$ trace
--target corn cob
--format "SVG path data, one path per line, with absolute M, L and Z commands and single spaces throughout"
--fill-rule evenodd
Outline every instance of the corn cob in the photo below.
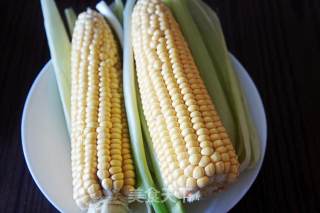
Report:
M 233 146 L 208 93 L 186 42 L 183 37 L 178 25 L 170 11 L 160 0 L 139 0 L 136 4 L 132 16 L 132 42 L 136 66 L 139 89 L 144 113 L 152 140 L 157 159 L 159 162 L 161 174 L 168 191 L 179 198 L 198 199 L 203 196 L 210 194 L 236 179 L 239 174 L 239 163 Z
M 71 131 L 73 191 L 74 200 L 81 209 L 86 209 L 104 199 L 121 196 L 127 196 L 130 192 L 134 190 L 135 180 L 135 175 L 132 157 L 130 147 L 128 127 L 124 107 L 122 88 L 121 65 L 118 45 L 109 26 L 100 14 L 90 9 L 80 14 L 76 22 L 72 40 L 71 63 Z

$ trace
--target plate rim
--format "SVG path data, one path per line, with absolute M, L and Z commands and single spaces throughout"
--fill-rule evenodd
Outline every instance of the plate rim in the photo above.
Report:
M 244 76 L 250 81 L 250 83 L 254 88 L 258 96 L 258 100 L 260 103 L 262 107 L 263 120 L 262 120 L 264 128 L 265 128 L 265 135 L 262 135 L 262 141 L 260 142 L 261 146 L 261 151 L 262 149 L 261 155 L 256 166 L 256 172 L 254 172 L 253 177 L 249 182 L 248 187 L 244 190 L 242 192 L 238 199 L 227 211 L 228 212 L 229 211 L 237 205 L 244 197 L 250 189 L 257 178 L 260 172 L 265 159 L 265 155 L 267 148 L 268 129 L 266 113 L 265 107 L 262 99 L 260 94 L 261 94 L 252 78 L 245 67 L 243 65 L 231 52 L 229 52 L 229 56 L 233 63 L 237 64 L 244 72 Z
M 26 144 L 26 132 L 25 134 L 26 128 L 26 121 L 27 111 L 30 104 L 31 98 L 33 94 L 35 89 L 42 77 L 47 71 L 49 67 L 52 63 L 50 58 L 46 63 L 41 69 L 39 73 L 38 73 L 29 90 L 23 107 L 21 123 L 21 141 L 24 159 L 27 165 L 27 167 L 31 175 L 33 180 L 36 184 L 39 189 L 44 196 L 49 202 L 52 206 L 56 208 L 59 212 L 65 212 L 59 207 L 58 203 L 49 197 L 45 190 L 40 183 L 40 182 L 36 175 L 35 175 L 28 157 L 27 154 L 26 149 L 27 151 Z

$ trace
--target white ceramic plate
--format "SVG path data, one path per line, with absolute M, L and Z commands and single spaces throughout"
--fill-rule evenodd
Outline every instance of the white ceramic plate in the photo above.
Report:
M 35 182 L 47 199 L 61 212 L 80 212 L 72 198 L 70 151 L 70 144 L 62 110 L 52 64 L 49 61 L 35 80 L 27 98 L 24 108 L 22 122 L 22 142 L 24 154 L 28 167 Z M 245 172 L 241 174 L 239 180 L 225 191 L 218 194 L 212 198 L 191 204 L 186 205 L 187 212 L 225 212 L 232 208 L 244 195 L 250 187 L 255 179 L 260 169 L 263 159 L 266 147 L 267 130 L 265 113 L 261 99 L 257 90 L 253 82 L 241 64 L 231 55 L 231 59 L 245 92 L 254 121 L 257 127 L 261 145 L 260 147 L 262 155 L 260 160 L 256 168 Z M 139 210 L 134 206 L 134 212 L 143 212 L 143 205 L 137 205 Z

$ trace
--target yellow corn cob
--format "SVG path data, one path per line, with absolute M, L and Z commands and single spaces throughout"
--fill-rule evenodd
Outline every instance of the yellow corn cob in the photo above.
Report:
M 122 90 L 121 66 L 118 46 L 110 28 L 101 15 L 89 9 L 87 11 L 80 14 L 76 22 L 72 40 L 71 66 L 72 71 L 71 126 L 72 162 L 73 190 L 73 195 L 76 202 L 80 208 L 85 209 L 105 197 L 110 197 L 121 194 L 126 195 L 134 189 L 135 181 L 135 176 L 133 162 L 131 154 L 126 116 L 124 110 L 124 106 Z
M 159 0 L 139 0 L 135 6 L 132 16 L 132 40 L 140 93 L 144 112 L 163 179 L 169 191 L 179 198 L 197 199 L 214 191 L 235 180 L 239 173 L 239 164 L 234 148 L 209 96 L 187 44 L 176 21 L 168 8 Z

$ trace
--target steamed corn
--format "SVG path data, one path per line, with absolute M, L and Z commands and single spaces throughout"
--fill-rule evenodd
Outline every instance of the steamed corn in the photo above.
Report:
M 146 119 L 163 180 L 169 192 L 180 198 L 196 199 L 219 189 L 236 179 L 239 174 L 239 163 L 234 149 L 229 137 L 205 87 L 187 44 L 183 37 L 178 25 L 169 9 L 160 0 L 138 0 L 132 14 L 132 40 L 139 87 L 143 110 Z
M 76 22 L 72 38 L 71 67 L 72 82 L 71 89 L 71 130 L 73 195 L 76 202 L 80 208 L 86 209 L 93 204 L 106 197 L 114 197 L 120 195 L 127 195 L 134 190 L 135 180 L 135 175 L 133 162 L 130 148 L 129 135 L 123 99 L 122 86 L 121 64 L 118 45 L 110 28 L 101 15 L 89 9 L 87 11 L 80 14 Z

